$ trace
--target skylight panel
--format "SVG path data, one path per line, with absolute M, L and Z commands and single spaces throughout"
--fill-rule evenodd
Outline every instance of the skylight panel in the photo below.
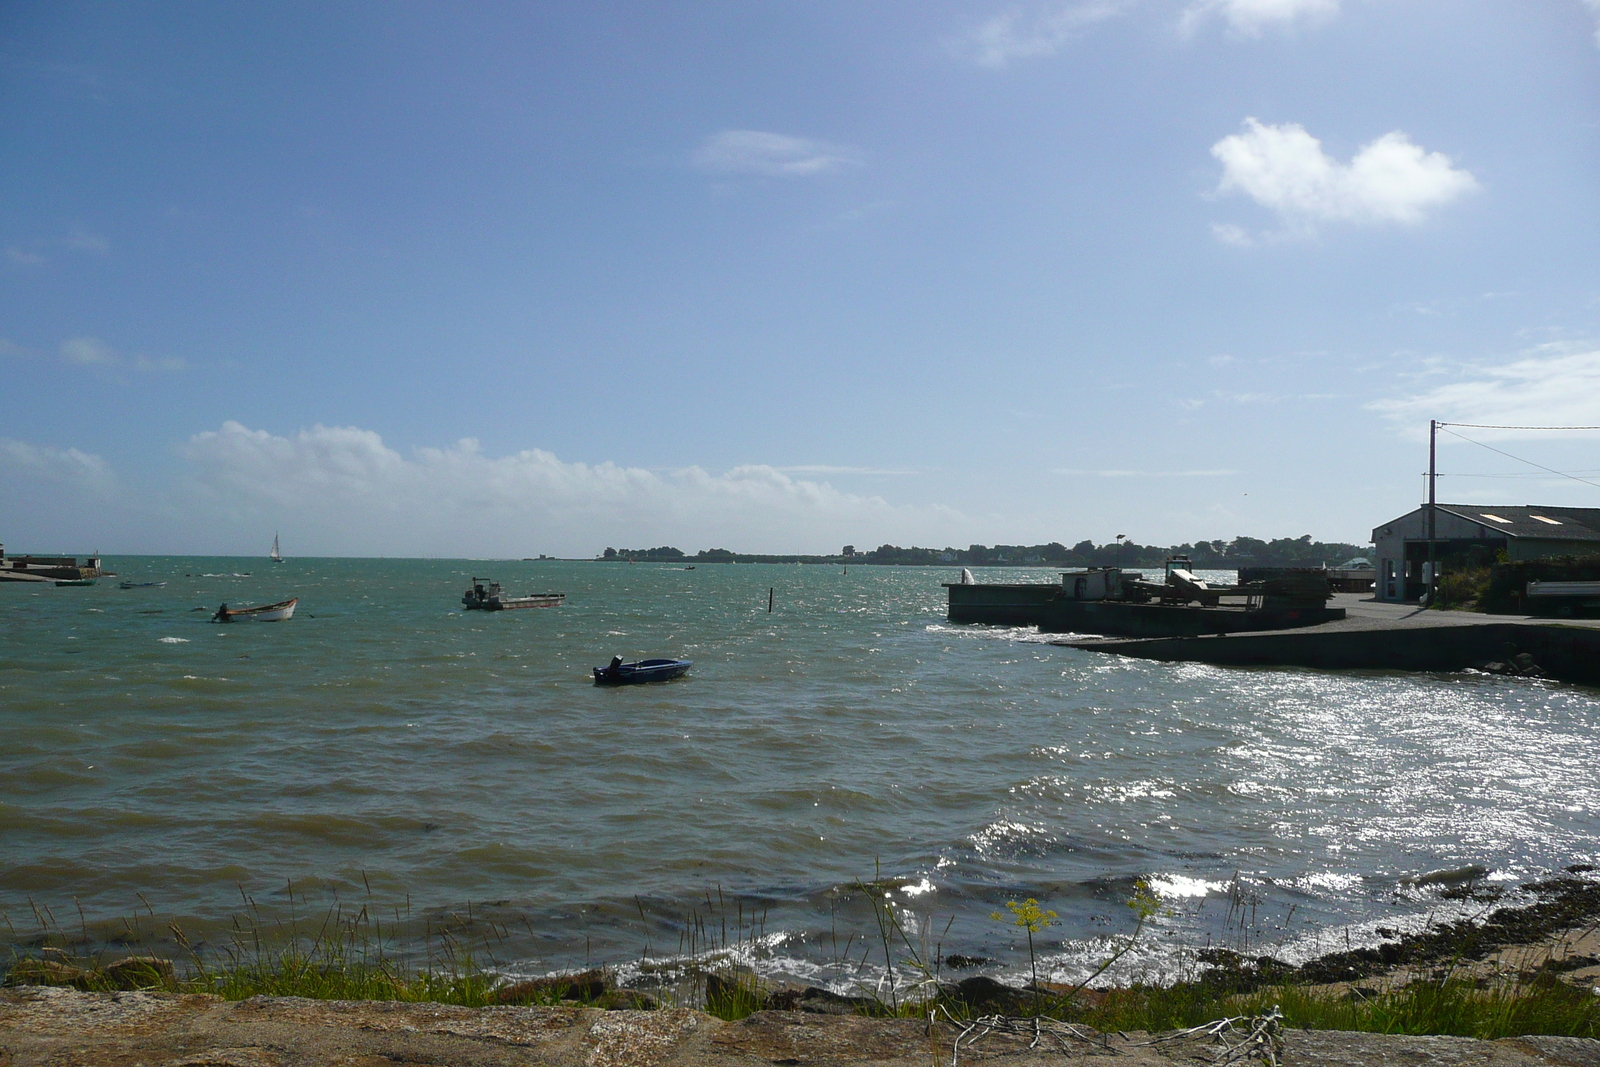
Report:
M 1560 521 L 1556 520 L 1540 515 L 1534 514 L 1530 514 L 1530 517 L 1541 522 L 1552 525 L 1563 525 Z
M 1484 518 L 1497 523 L 1507 524 L 1511 524 L 1512 520 L 1490 513 L 1480 513 L 1480 517 Z

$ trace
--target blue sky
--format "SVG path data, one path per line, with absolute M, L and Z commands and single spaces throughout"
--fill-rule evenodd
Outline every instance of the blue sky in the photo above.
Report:
M 1600 425 L 1600 4 L 1576 0 L 1084 0 L 1068 3 L 740 3 L 691 4 L 12 4 L 0 9 L 0 532 L 9 550 L 252 553 L 280 529 L 290 555 L 591 555 L 610 545 L 818 552 L 867 545 L 1298 536 L 1353 540 L 1422 499 L 1426 422 Z M 1447 434 L 1440 450 L 1444 499 L 1600 507 L 1595 433 L 1457 430 L 1570 477 L 1557 477 Z

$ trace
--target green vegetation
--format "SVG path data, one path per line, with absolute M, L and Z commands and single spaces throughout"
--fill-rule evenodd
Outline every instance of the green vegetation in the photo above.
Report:
M 1502 558 L 1494 563 L 1478 599 L 1479 608 L 1490 613 L 1532 613 L 1542 605 L 1526 601 L 1525 592 L 1529 581 L 1600 581 L 1600 555 L 1590 555 L 1511 561 Z M 1553 598 L 1543 604 L 1543 609 L 1556 613 L 1573 614 L 1572 607 Z M 1450 572 L 1447 566 L 1441 569 L 1441 585 Z
M 736 553 L 722 548 L 703 550 L 692 556 L 671 546 L 643 549 L 606 548 L 600 559 L 613 562 L 780 563 L 907 565 L 916 566 L 1036 566 L 1063 567 L 1109 566 L 1142 567 L 1160 566 L 1170 555 L 1186 555 L 1197 569 L 1236 569 L 1240 567 L 1308 567 L 1335 566 L 1353 557 L 1371 555 L 1371 546 L 1317 542 L 1305 535 L 1299 538 L 1281 538 L 1267 541 L 1241 536 L 1229 541 L 1202 541 L 1165 547 L 1141 545 L 1125 538 L 1099 546 L 1087 539 L 1071 547 L 1055 542 L 1039 545 L 970 545 L 967 549 L 904 547 L 886 544 L 863 553 L 848 545 L 837 555 L 783 555 Z
M 1053 910 L 1042 910 L 1035 898 L 1027 898 L 1024 902 L 1008 901 L 1006 906 L 1011 914 L 1010 924 L 1020 927 L 1026 932 L 1030 970 L 1034 994 L 1035 1013 L 1039 1013 L 1041 989 L 1038 980 L 1034 935 L 1057 923 L 1058 913 Z M 990 915 L 993 920 L 1006 921 L 1003 913 L 996 911 Z
M 1442 609 L 1457 610 L 1481 610 L 1481 602 L 1488 590 L 1491 576 L 1491 568 L 1485 566 L 1465 568 L 1457 570 L 1442 570 L 1439 576 L 1437 598 L 1434 606 Z
M 1109 991 L 1091 1006 L 1050 1010 L 1051 1016 L 1087 1025 L 1103 1031 L 1134 1030 L 1160 1031 L 1194 1026 L 1229 1015 L 1260 1015 L 1278 1006 L 1288 1027 L 1407 1034 L 1439 1034 L 1490 1039 L 1531 1034 L 1600 1037 L 1600 998 L 1552 977 L 1488 989 L 1466 976 L 1420 981 L 1390 992 L 1356 988 L 1289 986 L 1264 988 L 1249 994 L 1231 994 L 1205 983 L 1186 983 L 1167 988 L 1141 987 Z

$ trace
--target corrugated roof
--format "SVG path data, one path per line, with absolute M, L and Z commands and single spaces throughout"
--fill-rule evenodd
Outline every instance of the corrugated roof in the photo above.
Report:
M 1437 504 L 1438 509 L 1510 537 L 1560 541 L 1600 541 L 1600 508 L 1575 508 L 1503 505 L 1499 506 L 1446 504 Z

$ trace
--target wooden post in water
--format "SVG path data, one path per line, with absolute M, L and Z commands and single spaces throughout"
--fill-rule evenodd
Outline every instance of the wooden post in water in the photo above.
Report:
M 774 588 L 769 586 L 769 597 L 768 612 L 773 613 L 774 592 Z

